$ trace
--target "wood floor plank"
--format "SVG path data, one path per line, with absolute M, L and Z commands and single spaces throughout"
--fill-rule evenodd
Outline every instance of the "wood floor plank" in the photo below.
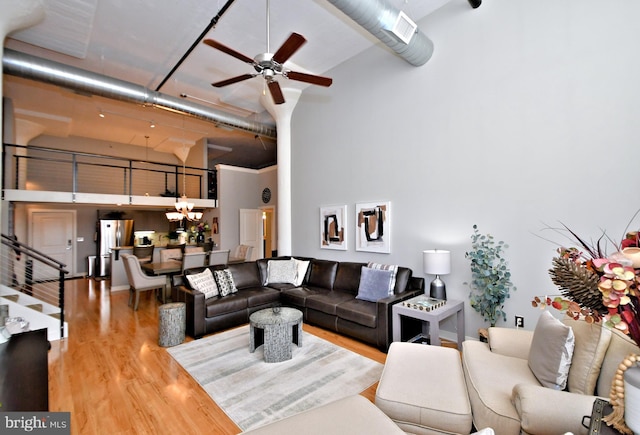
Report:
M 71 430 L 73 434 L 172 434 L 179 433 L 238 434 L 240 430 L 199 385 L 157 342 L 158 302 L 151 292 L 142 293 L 138 311 L 128 307 L 128 291 L 110 293 L 108 281 L 96 281 L 92 279 L 69 280 L 65 286 L 66 299 L 65 319 L 69 324 L 69 338 L 53 342 L 49 355 L 49 379 L 50 411 L 71 411 Z M 304 325 L 305 331 L 384 364 L 386 354 L 368 345 L 310 325 Z M 373 401 L 377 384 L 364 391 L 362 395 Z

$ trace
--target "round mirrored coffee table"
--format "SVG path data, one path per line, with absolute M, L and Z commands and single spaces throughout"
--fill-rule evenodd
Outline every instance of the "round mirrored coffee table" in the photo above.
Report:
M 292 348 L 291 344 L 295 343 L 298 347 L 302 347 L 302 334 L 303 316 L 302 312 L 296 309 L 287 307 L 276 307 L 275 309 L 269 308 L 255 312 L 250 315 L 250 341 L 249 350 L 252 354 L 258 346 L 263 345 L 264 355 L 265 362 L 269 363 L 286 361 L 292 358 Z

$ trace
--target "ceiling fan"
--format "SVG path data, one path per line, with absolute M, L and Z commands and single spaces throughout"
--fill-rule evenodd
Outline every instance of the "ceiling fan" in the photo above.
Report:
M 253 59 L 212 39 L 207 39 L 202 42 L 231 56 L 253 66 L 257 73 L 245 74 L 217 82 L 211 84 L 215 87 L 222 87 L 240 82 L 260 75 L 264 78 L 275 104 L 283 104 L 285 100 L 281 89 L 276 77 L 280 75 L 289 79 L 326 87 L 332 84 L 332 78 L 325 77 L 294 71 L 284 68 L 283 64 L 307 41 L 303 36 L 293 32 L 275 53 L 269 53 L 269 1 L 267 0 L 267 52 L 256 55 Z

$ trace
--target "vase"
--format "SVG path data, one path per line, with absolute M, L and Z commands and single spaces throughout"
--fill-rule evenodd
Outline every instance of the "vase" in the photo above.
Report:
M 638 405 L 640 402 L 640 366 L 636 365 L 628 368 L 624 374 L 624 389 L 625 411 L 625 424 L 632 430 L 635 435 L 640 435 L 640 406 Z
M 198 235 L 196 237 L 196 241 L 199 243 L 203 243 L 205 241 L 205 237 L 203 233 L 198 233 Z

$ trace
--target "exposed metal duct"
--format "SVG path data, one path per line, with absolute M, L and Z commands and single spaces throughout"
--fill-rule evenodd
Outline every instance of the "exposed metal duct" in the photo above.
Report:
M 399 15 L 400 11 L 395 6 L 391 5 L 385 0 L 327 0 L 381 41 L 409 63 L 415 66 L 420 66 L 426 63 L 432 56 L 434 47 L 432 41 L 418 29 L 411 39 L 408 45 L 394 38 L 385 27 Z
M 90 94 L 121 101 L 151 106 L 252 133 L 274 139 L 276 138 L 276 129 L 269 125 L 237 117 L 222 111 L 192 103 L 182 99 L 151 90 L 143 86 L 77 68 L 5 48 L 2 61 L 4 73 L 59 86 L 83 93 Z

